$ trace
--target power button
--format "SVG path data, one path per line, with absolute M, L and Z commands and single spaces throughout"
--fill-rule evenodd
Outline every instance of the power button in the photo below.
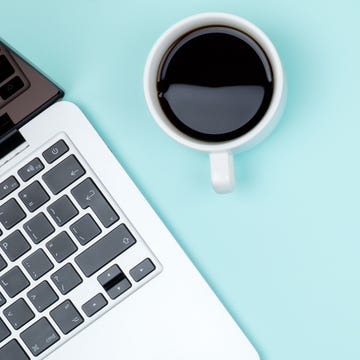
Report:
M 42 154 L 47 163 L 51 164 L 69 150 L 68 146 L 66 144 L 63 140 L 60 140 L 54 144 L 46 150 Z

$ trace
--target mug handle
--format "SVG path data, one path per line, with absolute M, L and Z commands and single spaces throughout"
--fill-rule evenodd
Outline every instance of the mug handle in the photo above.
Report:
M 214 152 L 209 154 L 210 162 L 210 169 L 211 179 L 212 185 L 215 191 L 219 193 L 227 193 L 231 192 L 234 188 L 235 183 L 234 174 L 233 156 L 232 152 L 228 151 L 222 152 Z

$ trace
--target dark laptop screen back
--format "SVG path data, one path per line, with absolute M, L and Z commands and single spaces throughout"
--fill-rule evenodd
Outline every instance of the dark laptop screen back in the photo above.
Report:
M 63 96 L 62 90 L 21 57 L 8 46 L 0 40 L 0 140 L 11 131 L 21 126 Z

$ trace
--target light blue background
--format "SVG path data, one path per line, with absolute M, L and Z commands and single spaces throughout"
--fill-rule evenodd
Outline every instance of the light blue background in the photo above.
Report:
M 56 1 L 0 0 L 0 35 L 58 82 L 67 92 L 66 98 L 75 102 L 81 107 L 118 158 L 252 341 L 264 360 L 360 359 L 360 255 L 359 218 L 360 196 L 359 142 L 360 26 L 360 3 L 356 0 L 329 1 L 323 0 L 269 0 L 265 1 L 243 0 L 192 1 L 144 0 L 103 1 L 97 0 Z M 142 73 L 147 54 L 153 42 L 169 26 L 183 17 L 203 11 L 226 11 L 245 17 L 260 26 L 274 42 L 282 58 L 288 81 L 288 104 L 280 125 L 269 139 L 257 148 L 236 157 L 237 188 L 233 194 L 221 196 L 214 193 L 209 183 L 207 155 L 183 147 L 165 136 L 152 120 L 147 110 L 142 93 Z

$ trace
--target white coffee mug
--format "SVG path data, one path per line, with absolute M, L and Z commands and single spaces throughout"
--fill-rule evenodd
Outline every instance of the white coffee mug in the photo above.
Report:
M 277 124 L 283 110 L 286 96 L 284 75 L 282 65 L 278 53 L 270 40 L 260 29 L 250 22 L 240 17 L 225 13 L 212 12 L 194 15 L 184 19 L 172 26 L 160 36 L 151 49 L 146 62 L 144 74 L 144 91 L 147 104 L 153 117 L 162 130 L 175 140 L 184 145 L 197 150 L 209 153 L 211 178 L 213 188 L 220 193 L 225 193 L 233 190 L 235 181 L 234 179 L 233 152 L 246 150 L 255 145 L 265 138 Z M 255 40 L 265 53 L 270 63 L 273 75 L 273 91 L 272 98 L 266 112 L 258 124 L 246 133 L 232 140 L 221 142 L 204 141 L 192 138 L 175 127 L 167 118 L 159 102 L 157 88 L 157 81 L 160 66 L 164 57 L 172 46 L 179 38 L 192 31 L 200 28 L 214 25 L 234 28 L 246 34 Z

